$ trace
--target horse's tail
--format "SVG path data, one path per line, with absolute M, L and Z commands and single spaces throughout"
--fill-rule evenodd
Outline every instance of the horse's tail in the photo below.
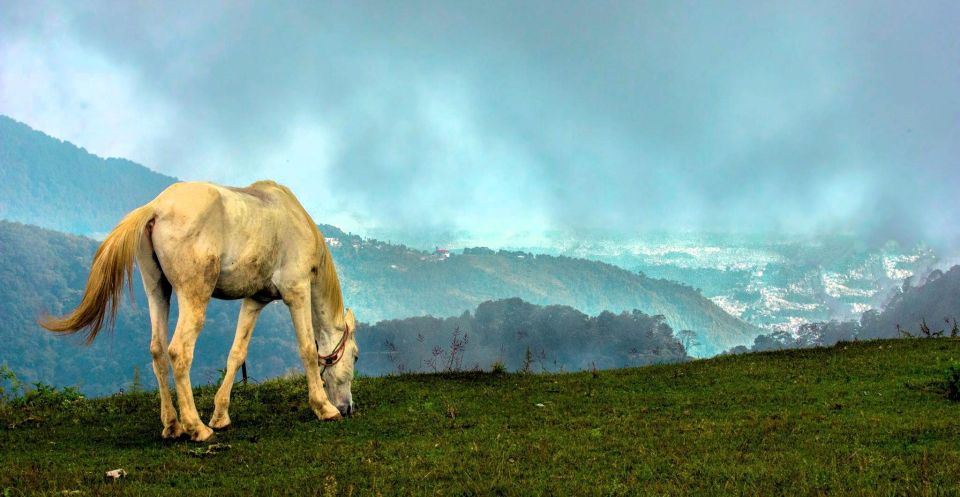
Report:
M 69 315 L 59 318 L 44 316 L 38 321 L 41 326 L 52 332 L 71 334 L 87 328 L 86 344 L 91 344 L 107 319 L 109 326 L 113 326 L 122 294 L 125 277 L 132 286 L 134 260 L 143 234 L 148 224 L 154 217 L 154 208 L 151 202 L 127 214 L 109 234 L 97 250 L 80 304 Z

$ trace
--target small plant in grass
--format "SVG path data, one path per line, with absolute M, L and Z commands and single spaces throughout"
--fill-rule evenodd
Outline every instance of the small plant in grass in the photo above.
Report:
M 914 338 L 914 335 L 910 333 L 907 329 L 900 327 L 902 326 L 898 323 L 896 326 L 898 337 L 907 338 Z
M 462 333 L 458 325 L 452 333 L 448 357 L 446 367 L 446 372 L 457 371 L 461 371 L 463 358 L 466 346 L 469 342 L 469 337 L 466 333 Z
M 225 379 L 226 373 L 226 368 L 219 368 L 215 371 L 217 371 L 218 377 L 214 383 L 216 385 L 222 384 L 224 379 Z
M 500 374 L 504 374 L 507 372 L 505 364 L 502 360 L 496 360 L 491 366 L 491 372 L 498 375 Z
M 897 336 L 903 338 L 939 338 L 946 337 L 957 338 L 960 334 L 960 326 L 955 318 L 952 321 L 952 326 L 948 332 L 946 328 L 935 330 L 930 327 L 923 317 L 919 326 L 919 332 L 914 334 L 904 328 L 899 324 L 896 324 Z M 945 324 L 950 325 L 952 320 L 948 317 L 943 319 Z
M 143 387 L 141 382 L 139 368 L 136 366 L 134 366 L 133 371 L 133 377 L 130 389 L 130 393 L 135 394 L 143 392 Z
M 433 346 L 430 352 L 431 356 L 421 362 L 434 373 L 441 372 L 459 372 L 463 371 L 463 359 L 466 351 L 466 347 L 469 343 L 469 336 L 461 331 L 458 325 L 451 333 L 451 337 L 449 348 L 445 348 L 440 346 Z M 423 343 L 422 335 L 418 335 L 418 342 Z
M 61 408 L 69 407 L 71 405 L 86 398 L 74 387 L 66 387 L 59 389 L 51 385 L 40 382 L 36 382 L 33 389 L 27 390 L 22 398 L 22 405 L 27 407 L 46 408 L 52 407 Z
M 920 326 L 920 331 L 924 337 L 929 338 L 934 338 L 943 337 L 945 330 L 933 331 L 926 322 L 925 318 L 922 318 Z
M 439 372 L 438 362 L 446 352 L 442 348 L 438 346 L 434 346 L 431 350 L 431 356 L 423 361 L 434 373 Z
M 949 366 L 946 384 L 946 392 L 947 398 L 953 401 L 960 401 L 960 363 Z
M 408 370 L 405 364 L 400 359 L 400 354 L 398 348 L 393 340 L 387 339 L 384 343 L 384 347 L 386 348 L 390 362 L 392 363 L 397 374 L 406 374 Z M 418 334 L 418 341 L 423 344 L 423 336 Z
M 518 372 L 526 374 L 531 373 L 531 369 L 533 361 L 533 354 L 529 346 L 526 349 L 523 363 L 521 367 Z
M 0 366 L 0 404 L 8 404 L 14 399 L 21 395 L 23 390 L 23 386 L 12 370 L 5 366 Z M 21 394 L 17 394 L 18 390 Z
M 20 409 L 65 408 L 85 398 L 76 388 L 66 387 L 59 389 L 51 385 L 40 382 L 33 383 L 33 388 L 29 388 L 19 380 L 14 372 L 5 366 L 0 366 L 0 403 L 4 408 L 9 407 Z

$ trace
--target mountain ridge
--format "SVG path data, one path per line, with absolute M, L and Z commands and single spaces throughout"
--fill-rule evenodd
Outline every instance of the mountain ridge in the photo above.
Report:
M 349 305 L 358 311 L 358 319 L 366 322 L 422 316 L 453 317 L 489 301 L 518 297 L 538 306 L 565 305 L 592 316 L 608 310 L 617 313 L 639 310 L 652 316 L 661 315 L 675 331 L 691 329 L 700 335 L 699 356 L 750 342 L 761 330 L 731 316 L 689 286 L 649 278 L 603 262 L 516 252 L 473 250 L 458 254 L 432 253 L 349 234 L 331 225 L 319 225 L 330 243 Z M 14 191 L 17 208 L 0 210 L 0 217 L 11 221 L 0 222 L 0 282 L 6 302 L 0 305 L 6 316 L 17 316 L 0 324 L 4 334 L 20 347 L 6 347 L 0 362 L 31 347 L 49 358 L 69 352 L 40 332 L 34 321 L 44 311 L 62 315 L 79 299 L 97 242 L 87 236 L 106 232 L 131 209 L 143 204 L 176 179 L 122 159 L 101 159 L 68 142 L 61 141 L 5 117 L 0 117 L 0 176 L 16 180 L 1 187 L 0 192 Z M 253 374 L 278 374 L 298 365 L 293 350 L 288 314 L 277 304 L 264 311 L 250 350 L 261 349 Z M 201 340 L 231 340 L 237 314 L 234 303 L 214 302 L 208 314 L 207 330 Z M 37 359 L 37 369 L 28 378 L 62 382 L 69 377 L 82 377 L 82 370 L 59 371 L 54 361 Z M 121 311 L 121 329 L 138 329 L 148 322 L 145 305 Z M 214 376 L 228 350 L 209 351 L 207 375 Z M 150 370 L 146 348 L 142 356 L 113 373 L 127 375 L 135 364 L 141 372 Z M 121 378 L 90 387 L 104 391 L 115 389 Z M 109 180 L 109 175 L 121 177 L 130 172 L 131 181 Z M 112 355 L 115 351 L 95 345 L 96 353 Z M 142 300 L 140 284 L 135 282 L 133 291 Z M 96 180 L 80 181 L 88 171 Z M 67 170 L 78 163 L 80 170 Z
M 117 158 L 101 158 L 69 142 L 55 138 L 6 116 L 0 115 L 0 218 L 17 221 L 66 232 L 91 236 L 108 232 L 124 214 L 148 200 L 177 180 L 129 160 Z

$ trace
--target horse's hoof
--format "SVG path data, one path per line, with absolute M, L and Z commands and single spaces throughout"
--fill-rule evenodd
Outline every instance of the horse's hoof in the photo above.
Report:
M 208 427 L 201 425 L 193 435 L 192 433 L 191 440 L 195 442 L 211 442 L 215 439 L 215 434 L 213 430 Z
M 176 439 L 181 437 L 185 432 L 180 423 L 175 421 L 174 423 L 164 428 L 161 435 L 163 439 Z
M 327 403 L 319 408 L 314 410 L 319 419 L 323 421 L 337 421 L 342 419 L 342 416 L 339 410 L 331 404 Z
M 211 420 L 209 424 L 210 428 L 217 430 L 224 429 L 231 425 L 231 421 L 229 415 L 218 416 L 214 416 Z

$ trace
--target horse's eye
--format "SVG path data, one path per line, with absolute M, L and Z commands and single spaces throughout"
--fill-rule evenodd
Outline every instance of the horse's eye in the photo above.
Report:
M 354 360 L 355 364 L 358 362 L 359 358 L 359 356 L 355 356 Z

